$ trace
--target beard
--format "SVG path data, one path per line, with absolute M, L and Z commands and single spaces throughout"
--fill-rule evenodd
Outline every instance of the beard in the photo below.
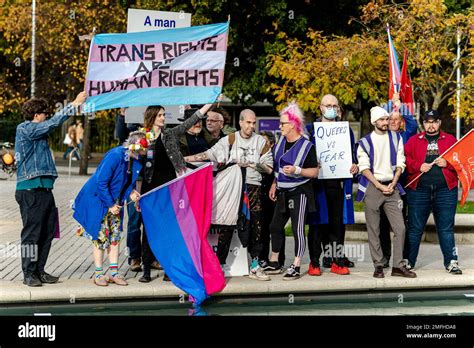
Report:
M 388 129 L 388 125 L 382 126 L 380 127 L 376 125 L 375 126 L 378 130 L 382 132 L 386 132 Z
M 436 130 L 436 131 L 429 128 L 426 130 L 426 134 L 431 135 L 436 135 L 439 131 L 440 130 Z

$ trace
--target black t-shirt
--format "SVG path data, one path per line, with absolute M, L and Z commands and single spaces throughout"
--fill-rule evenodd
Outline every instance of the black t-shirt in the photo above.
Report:
M 158 139 L 155 141 L 153 150 L 154 150 L 153 158 L 154 164 L 152 179 L 150 183 L 143 179 L 141 194 L 145 193 L 155 188 L 176 178 L 176 173 L 174 167 L 169 158 L 166 152 L 164 145 L 162 141 L 162 136 L 160 135 Z
M 282 188 L 278 190 L 283 191 L 290 195 L 298 195 L 302 193 L 305 193 L 307 197 L 310 197 L 310 194 L 312 194 L 312 181 L 310 180 L 303 184 L 291 189 Z M 316 151 L 314 150 L 314 146 L 312 146 L 305 159 L 301 168 L 314 168 L 318 166 L 318 164 L 316 155 Z M 291 148 L 299 139 L 294 142 L 286 142 L 285 145 L 284 152 L 286 152 L 291 149 Z M 273 170 L 279 170 L 277 168 Z
M 188 148 L 189 155 L 194 155 L 199 153 L 204 152 L 209 149 L 208 145 L 201 132 L 198 136 L 195 136 L 188 133 L 186 133 L 186 137 Z
M 311 149 L 307 155 L 305 160 L 301 168 L 314 168 L 318 166 L 316 154 L 316 152 L 313 147 L 313 149 Z M 285 144 L 284 152 L 287 152 L 299 139 L 296 141 L 291 143 L 287 141 Z
M 447 186 L 445 178 L 442 172 L 442 168 L 436 165 L 433 165 L 431 170 L 421 176 L 420 180 L 418 185 L 427 186 L 434 185 L 438 187 L 442 187 Z M 431 136 L 427 134 L 425 136 L 428 141 L 428 145 L 425 159 L 425 163 L 432 163 L 440 154 L 438 146 L 439 132 L 438 134 Z

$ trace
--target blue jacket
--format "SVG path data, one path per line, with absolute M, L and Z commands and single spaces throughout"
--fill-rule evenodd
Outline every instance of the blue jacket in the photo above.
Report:
M 58 176 L 48 143 L 48 134 L 58 127 L 70 117 L 76 114 L 77 109 L 69 103 L 65 108 L 56 113 L 53 117 L 46 121 L 40 122 L 25 121 L 17 126 L 15 142 L 15 158 L 17 162 L 17 182 L 21 182 L 27 180 L 40 176 L 51 176 L 56 177 Z
M 319 209 L 316 213 L 308 214 L 308 224 L 312 225 L 327 224 L 329 223 L 328 211 L 326 197 L 322 180 L 315 179 L 314 182 L 315 195 L 316 203 Z M 354 207 L 352 196 L 352 178 L 343 179 L 344 187 L 343 222 L 343 224 L 355 224 Z M 355 138 L 352 129 L 350 128 L 350 137 L 352 152 L 352 163 L 357 163 L 357 158 L 355 154 Z M 315 144 L 314 133 L 314 127 L 312 123 L 305 126 L 307 131 L 310 135 L 310 139 L 313 144 Z
M 121 206 L 124 200 L 128 197 L 140 171 L 142 166 L 140 161 L 134 160 L 130 157 L 132 161 L 132 178 L 130 184 L 127 188 L 123 197 L 119 197 L 123 187 L 127 182 L 128 175 L 127 170 L 129 165 L 127 151 L 125 147 L 119 146 L 108 151 L 102 160 L 94 174 L 89 179 L 76 197 L 73 208 L 74 212 L 73 216 L 90 235 L 96 240 L 101 224 L 109 209 L 118 201 Z M 123 218 L 123 208 L 120 215 L 121 222 Z
M 399 131 L 400 136 L 403 140 L 403 144 L 406 144 L 409 138 L 417 133 L 418 127 L 417 121 L 411 113 L 407 105 L 402 104 L 400 109 L 400 113 L 405 121 L 405 131 Z M 390 99 L 387 104 L 383 105 L 385 110 L 390 113 L 393 108 L 393 104 Z

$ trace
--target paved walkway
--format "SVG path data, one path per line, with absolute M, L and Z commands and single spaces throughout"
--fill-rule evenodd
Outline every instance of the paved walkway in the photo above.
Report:
M 54 194 L 60 211 L 61 239 L 54 240 L 46 269 L 49 273 L 60 276 L 61 284 L 49 285 L 37 289 L 29 288 L 21 284 L 22 276 L 19 255 L 0 254 L 0 302 L 63 300 L 74 294 L 84 298 L 94 299 L 108 297 L 129 297 L 178 296 L 181 292 L 171 284 L 162 281 L 162 271 L 153 271 L 151 276 L 155 279 L 149 284 L 138 283 L 139 274 L 128 270 L 125 240 L 121 244 L 119 267 L 130 283 L 129 287 L 110 286 L 104 289 L 91 285 L 91 278 L 94 272 L 91 243 L 85 238 L 74 235 L 78 224 L 72 219 L 71 203 L 87 178 L 74 175 L 68 180 L 66 167 L 59 167 L 60 176 L 56 182 Z M 446 287 L 465 287 L 474 286 L 474 244 L 466 244 L 458 245 L 460 262 L 465 274 L 461 276 L 449 275 L 443 270 L 441 252 L 438 245 L 430 243 L 423 243 L 417 267 L 419 278 L 412 280 L 388 276 L 383 280 L 375 280 L 371 275 L 373 270 L 367 243 L 361 242 L 347 242 L 353 253 L 351 258 L 357 263 L 350 276 L 338 276 L 327 272 L 321 277 L 312 277 L 306 276 L 295 282 L 283 282 L 280 276 L 274 276 L 270 282 L 253 281 L 245 277 L 228 278 L 228 286 L 221 295 L 280 292 L 337 291 L 383 289 Z M 0 246 L 9 250 L 19 245 L 19 235 L 22 225 L 18 206 L 14 198 L 15 180 L 0 181 Z M 288 237 L 287 242 L 287 267 L 292 260 L 293 238 Z M 306 271 L 309 263 L 308 250 L 303 259 L 302 271 Z

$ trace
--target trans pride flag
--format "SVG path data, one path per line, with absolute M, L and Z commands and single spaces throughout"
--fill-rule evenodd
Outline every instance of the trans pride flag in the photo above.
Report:
M 159 104 L 164 105 L 202 104 L 214 102 L 222 89 L 227 48 L 229 22 L 173 29 L 142 32 L 113 34 L 99 34 L 94 36 L 91 42 L 86 80 L 87 101 L 84 107 L 84 112 L 89 112 L 120 107 L 143 106 Z
M 225 286 L 225 278 L 218 260 L 207 240 L 207 236 L 210 226 L 212 210 L 213 190 L 212 165 L 209 163 L 153 190 L 142 196 L 140 200 L 140 206 L 149 244 L 154 254 L 173 283 L 179 288 L 193 297 L 197 306 L 213 293 L 221 291 Z
M 390 101 L 393 97 L 394 92 L 400 93 L 401 75 L 399 63 L 398 56 L 391 37 L 388 23 L 386 28 L 388 37 L 388 48 L 390 81 L 388 98 Z

